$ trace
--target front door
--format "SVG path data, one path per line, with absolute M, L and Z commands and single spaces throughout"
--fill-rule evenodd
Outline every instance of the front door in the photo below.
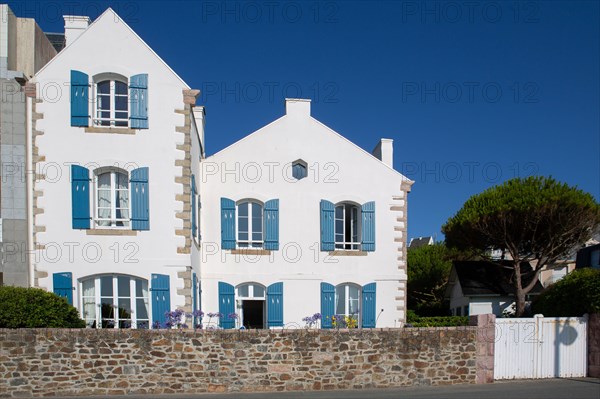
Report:
M 261 300 L 243 300 L 242 302 L 243 324 L 246 329 L 264 329 L 264 313 L 265 301 Z

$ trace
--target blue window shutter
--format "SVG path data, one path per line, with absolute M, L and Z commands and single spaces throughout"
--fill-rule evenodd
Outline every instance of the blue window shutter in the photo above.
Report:
M 130 128 L 148 129 L 148 74 L 139 74 L 130 77 Z
M 371 201 L 366 203 L 362 205 L 361 213 L 362 219 L 362 242 L 361 249 L 364 251 L 375 251 L 375 202 Z
M 196 272 L 192 272 L 192 311 L 194 312 L 198 309 L 197 298 L 197 288 L 198 284 Z M 193 319 L 192 324 L 193 322 L 192 328 L 195 328 L 198 323 L 198 321 L 194 315 Z
M 267 287 L 267 323 L 268 327 L 283 326 L 283 282 L 279 282 L 271 285 Z
M 322 328 L 332 328 L 332 316 L 334 316 L 335 308 L 335 288 L 332 284 L 321 282 L 321 324 Z
M 89 126 L 89 90 L 88 75 L 82 72 L 74 70 L 71 70 L 71 126 L 83 126 L 85 127 Z
M 133 230 L 149 230 L 149 171 L 148 167 L 141 167 L 143 168 L 134 169 L 131 173 L 130 181 L 131 191 L 131 206 L 132 210 L 131 223 Z
M 335 247 L 334 220 L 335 207 L 334 204 L 326 200 L 321 200 L 320 205 L 321 219 L 320 223 L 321 227 L 321 251 L 333 251 Z
M 362 328 L 375 328 L 376 324 L 376 283 L 371 283 L 362 287 Z
M 191 215 L 192 237 L 196 237 L 197 232 L 196 217 L 196 193 L 195 177 L 193 173 L 191 176 Z
M 59 296 L 66 298 L 68 303 L 72 305 L 73 303 L 73 292 L 72 273 L 68 272 L 63 272 L 59 273 L 53 273 L 53 285 L 54 293 Z
M 159 321 L 162 325 L 166 320 L 166 315 L 164 314 L 171 310 L 170 301 L 170 278 L 168 275 L 152 274 L 151 279 L 152 309 L 152 323 Z
M 264 248 L 267 250 L 279 250 L 279 200 L 277 199 L 266 201 L 264 209 L 264 221 L 265 237 Z
M 89 171 L 87 168 L 77 165 L 71 165 L 72 210 L 72 229 L 90 229 L 90 180 Z
M 235 249 L 236 244 L 235 231 L 235 220 L 236 214 L 235 203 L 233 200 L 226 198 L 221 198 L 221 249 Z
M 222 315 L 222 318 L 220 320 L 220 326 L 224 329 L 231 329 L 235 327 L 235 320 L 231 319 L 228 317 L 230 314 L 235 312 L 235 299 L 234 288 L 232 285 L 222 282 L 218 282 L 219 298 L 219 311 Z

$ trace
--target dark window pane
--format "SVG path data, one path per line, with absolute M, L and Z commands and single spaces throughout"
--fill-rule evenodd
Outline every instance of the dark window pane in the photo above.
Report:
M 106 95 L 98 95 L 98 104 L 97 106 L 99 110 L 109 110 L 111 105 L 110 96 Z
M 241 203 L 238 207 L 238 212 L 239 216 L 248 216 L 248 203 Z
M 114 310 L 113 303 L 113 299 L 111 298 L 102 298 L 101 301 L 101 314 L 103 319 L 107 318 L 109 319 L 114 318 L 115 313 Z
M 130 297 L 130 278 L 125 276 L 119 276 L 118 278 L 117 276 L 118 291 L 118 295 L 120 298 L 123 297 Z
M 240 217 L 238 223 L 238 229 L 240 233 L 243 232 L 248 232 L 248 219 L 244 217 Z
M 115 99 L 115 110 L 120 111 L 127 111 L 128 109 L 128 101 L 127 97 L 121 96 L 116 96 Z
M 259 204 L 253 203 L 252 206 L 252 214 L 253 218 L 258 218 L 262 219 L 262 206 Z
M 100 94 L 110 94 L 110 81 L 102 81 L 97 84 L 97 92 Z
M 252 222 L 252 231 L 255 233 L 261 233 L 262 231 L 262 218 L 259 218 L 253 217 Z
M 148 306 L 144 299 L 137 299 L 136 302 L 136 309 L 137 313 L 136 317 L 138 320 L 141 319 L 148 319 Z
M 112 297 L 113 295 L 113 280 L 112 276 L 104 276 L 100 278 L 101 288 L 101 296 Z
M 128 93 L 128 89 L 127 84 L 119 81 L 115 81 L 115 93 L 118 94 L 122 94 L 126 95 Z

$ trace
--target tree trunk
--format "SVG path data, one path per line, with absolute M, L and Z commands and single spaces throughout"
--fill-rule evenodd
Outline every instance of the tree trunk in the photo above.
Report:
M 515 289 L 516 311 L 515 317 L 520 317 L 524 314 L 525 310 L 525 294 L 524 290 L 522 286 L 522 281 L 520 269 L 520 264 L 518 260 L 514 264 L 514 277 L 513 277 Z

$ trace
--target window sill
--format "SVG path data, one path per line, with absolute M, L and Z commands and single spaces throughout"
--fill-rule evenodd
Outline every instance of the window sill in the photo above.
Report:
M 350 250 L 337 250 L 333 251 L 329 251 L 329 255 L 332 256 L 367 256 L 368 252 L 364 251 Z
M 137 236 L 138 230 L 116 229 L 89 229 L 85 231 L 87 235 L 102 236 Z
M 231 250 L 231 254 L 238 255 L 270 255 L 271 251 L 270 250 L 260 249 L 249 249 L 246 248 L 242 249 L 237 249 Z
M 134 129 L 123 127 L 85 127 L 84 129 L 85 133 L 98 133 L 121 134 L 127 134 L 131 135 L 136 133 L 138 129 Z

